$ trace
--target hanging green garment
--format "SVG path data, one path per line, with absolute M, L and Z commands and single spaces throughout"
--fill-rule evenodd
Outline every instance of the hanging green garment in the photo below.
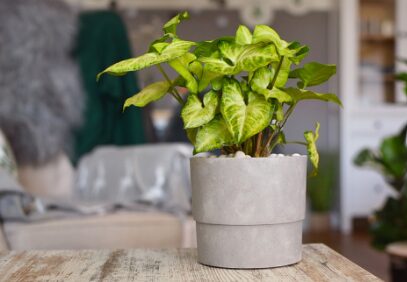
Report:
M 76 135 L 75 150 L 72 159 L 75 164 L 80 157 L 100 145 L 130 145 L 144 143 L 146 139 L 143 126 L 142 110 L 133 106 L 122 113 L 122 107 L 125 99 L 139 91 L 134 72 L 122 77 L 103 76 L 100 81 L 96 83 L 96 75 L 110 65 L 124 59 L 132 57 L 129 45 L 126 29 L 120 17 L 114 11 L 98 11 L 85 13 L 80 16 L 80 27 L 75 54 L 79 64 L 84 87 L 86 92 L 86 106 L 83 125 Z

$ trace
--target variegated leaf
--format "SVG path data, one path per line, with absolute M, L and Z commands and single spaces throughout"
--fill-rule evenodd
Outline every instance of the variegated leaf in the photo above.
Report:
M 195 153 L 197 153 L 214 150 L 214 149 L 218 149 L 226 145 L 229 145 L 233 143 L 233 138 L 229 131 L 225 121 L 221 115 L 218 115 L 211 121 L 200 128 L 198 130 L 195 141 Z
M 310 161 L 314 168 L 311 174 L 311 176 L 315 176 L 317 174 L 319 162 L 319 154 L 317 148 L 316 143 L 319 137 L 319 134 L 320 124 L 316 122 L 316 126 L 315 133 L 311 131 L 306 131 L 304 134 L 305 139 L 307 142 L 307 149 Z
M 188 68 L 190 63 L 195 60 L 196 56 L 190 53 L 186 53 L 186 54 L 174 60 L 169 61 L 169 65 L 180 75 L 185 79 L 186 83 L 186 87 L 193 93 L 197 93 L 198 91 L 198 84 L 196 80 Z
M 142 107 L 154 101 L 158 100 L 164 96 L 169 90 L 171 86 L 167 81 L 159 81 L 161 82 L 156 82 L 147 86 L 144 88 L 138 93 L 127 99 L 124 104 L 123 109 L 123 110 L 128 107 L 132 105 L 140 107 Z
M 167 22 L 167 23 L 164 24 L 163 29 L 164 33 L 166 34 L 170 33 L 175 35 L 178 24 L 182 21 L 186 19 L 189 19 L 189 13 L 185 11 L 183 12 L 178 14 Z
M 226 77 L 223 82 L 222 94 L 220 110 L 225 120 L 230 133 L 231 133 L 236 143 L 240 144 L 249 138 L 262 130 L 269 125 L 272 115 L 272 105 L 263 97 L 253 92 L 248 92 L 248 103 L 246 104 L 238 81 Z
M 271 70 L 267 67 L 261 67 L 255 71 L 251 80 L 250 81 L 250 85 L 252 90 L 265 96 L 268 95 L 269 89 L 267 88 L 270 83 L 272 78 L 271 74 L 272 74 Z
M 212 120 L 215 116 L 216 112 L 219 102 L 219 98 L 218 94 L 214 91 L 210 91 L 204 95 L 203 104 L 197 95 L 189 95 L 187 101 L 183 107 L 181 112 L 181 116 L 183 120 L 184 124 L 184 128 L 195 128 L 203 125 L 207 123 Z
M 119 76 L 126 74 L 128 72 L 135 71 L 154 65 L 173 60 L 186 54 L 189 50 L 189 49 L 196 44 L 193 42 L 175 39 L 163 50 L 161 54 L 153 52 L 147 53 L 136 58 L 133 58 L 121 61 L 109 67 L 97 75 L 98 80 L 103 74 L 107 73 L 112 75 Z
M 240 45 L 246 45 L 251 44 L 252 39 L 252 35 L 250 31 L 246 26 L 242 25 L 240 25 L 237 30 L 236 35 L 236 43 Z

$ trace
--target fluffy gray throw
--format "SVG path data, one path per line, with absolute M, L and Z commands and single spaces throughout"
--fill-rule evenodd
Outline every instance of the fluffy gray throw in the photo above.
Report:
M 60 152 L 69 148 L 73 128 L 80 124 L 83 105 L 83 95 L 76 65 L 70 57 L 73 41 L 77 28 L 76 15 L 62 2 L 54 0 L 0 0 L 0 127 L 5 133 L 12 147 L 19 165 L 39 165 L 46 162 L 54 157 Z

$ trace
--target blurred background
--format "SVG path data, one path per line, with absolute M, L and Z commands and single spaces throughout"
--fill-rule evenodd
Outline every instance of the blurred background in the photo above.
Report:
M 117 78 L 105 76 L 96 84 L 96 74 L 115 62 L 142 54 L 153 40 L 161 36 L 162 25 L 180 11 L 189 10 L 191 18 L 178 28 L 178 35 L 184 39 L 198 41 L 234 34 L 240 23 L 252 28 L 257 24 L 269 24 L 287 41 L 298 41 L 311 47 L 310 55 L 303 61 L 337 64 L 339 73 L 329 83 L 319 87 L 318 91 L 336 93 L 343 101 L 344 109 L 318 101 L 303 102 L 286 125 L 288 139 L 302 139 L 304 129 L 313 129 L 316 121 L 321 123 L 319 145 L 321 164 L 319 175 L 308 182 L 308 205 L 304 242 L 323 242 L 386 281 L 406 270 L 406 247 L 402 243 L 386 249 L 389 244 L 407 240 L 407 206 L 403 204 L 407 166 L 405 135 L 401 130 L 407 122 L 406 82 L 407 33 L 407 0 L 203 0 L 199 1 L 177 0 L 0 0 L 0 215 L 2 219 L 2 249 L 62 249 L 158 247 L 195 247 L 194 223 L 190 213 L 189 159 L 193 152 L 183 131 L 177 102 L 170 97 L 143 109 L 132 107 L 122 112 L 123 102 L 143 87 L 162 78 L 161 74 L 153 68 Z M 304 148 L 290 145 L 279 149 L 282 153 L 306 153 Z M 397 146 L 386 147 L 385 137 L 397 135 Z M 370 147 L 370 152 L 360 156 L 359 151 Z M 389 264 L 396 258 L 405 264 Z M 377 171 L 362 168 L 371 164 Z M 396 173 L 392 166 L 396 161 L 399 165 Z M 385 208 L 394 202 L 391 213 Z

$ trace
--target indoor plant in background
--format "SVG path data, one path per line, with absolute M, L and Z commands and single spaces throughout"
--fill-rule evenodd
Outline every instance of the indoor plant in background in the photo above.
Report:
M 392 281 L 407 281 L 407 142 L 407 125 L 397 134 L 386 138 L 382 141 L 378 150 L 364 149 L 360 151 L 354 159 L 354 163 L 359 166 L 372 168 L 381 173 L 388 184 L 395 192 L 396 196 L 387 198 L 382 208 L 376 211 L 372 218 L 370 231 L 372 238 L 372 245 L 379 250 L 384 250 L 387 246 L 387 250 L 391 258 L 391 263 Z M 405 83 L 404 91 L 407 96 L 407 72 L 397 74 L 396 78 Z M 403 249 L 400 254 L 399 248 Z M 393 255 L 394 251 L 398 255 Z M 396 242 L 404 242 L 399 244 Z
M 337 153 L 324 151 L 320 153 L 319 172 L 317 176 L 308 178 L 307 185 L 307 191 L 309 202 L 310 213 L 309 220 L 309 230 L 312 232 L 327 232 L 330 228 L 330 220 L 333 197 L 338 179 L 338 157 Z
M 300 101 L 313 99 L 342 104 L 336 95 L 312 92 L 306 88 L 326 82 L 337 71 L 335 66 L 316 63 L 309 63 L 300 68 L 292 69 L 293 65 L 299 64 L 309 51 L 308 47 L 296 42 L 287 43 L 270 27 L 263 25 L 256 26 L 253 33 L 245 26 L 239 26 L 235 36 L 227 36 L 209 41 L 193 42 L 180 39 L 176 34 L 177 25 L 189 16 L 186 11 L 177 15 L 163 26 L 164 36 L 152 42 L 146 54 L 114 64 L 99 74 L 121 75 L 155 65 L 163 75 L 164 80 L 151 84 L 125 102 L 124 108 L 133 105 L 141 107 L 161 98 L 169 92 L 182 106 L 181 114 L 187 134 L 197 153 L 220 149 L 223 155 L 219 158 L 199 157 L 191 159 L 192 196 L 193 214 L 197 224 L 198 262 L 209 265 L 234 268 L 263 268 L 297 263 L 301 258 L 302 224 L 305 212 L 306 156 L 283 156 L 271 154 L 277 145 L 286 143 L 283 131 L 285 123 Z M 319 158 L 316 146 L 319 127 L 318 123 L 314 132 L 308 131 L 304 132 L 305 142 L 298 142 L 307 146 L 310 160 L 314 167 L 315 175 Z M 162 67 L 161 63 L 166 63 L 180 75 L 171 79 Z M 285 87 L 288 79 L 296 79 L 298 87 Z M 186 87 L 189 92 L 185 97 L 181 96 L 176 87 Z M 227 155 L 235 157 L 223 158 Z

